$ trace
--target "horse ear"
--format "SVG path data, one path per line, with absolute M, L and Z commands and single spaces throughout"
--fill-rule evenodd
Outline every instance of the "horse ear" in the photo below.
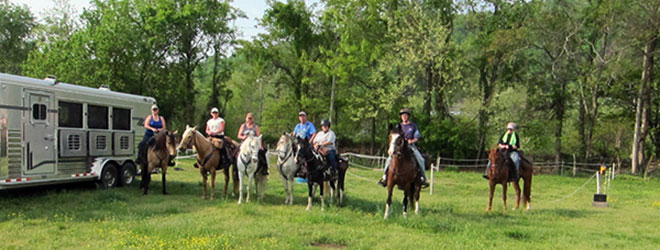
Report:
M 196 126 L 191 129 L 196 130 L 197 130 L 197 126 Z
M 178 135 L 178 130 L 175 130 L 173 133 L 175 136 Z
M 388 125 L 388 130 L 391 131 L 393 130 L 393 125 L 394 124 L 390 123 Z
M 189 125 L 187 123 L 186 126 L 186 130 L 190 129 Z

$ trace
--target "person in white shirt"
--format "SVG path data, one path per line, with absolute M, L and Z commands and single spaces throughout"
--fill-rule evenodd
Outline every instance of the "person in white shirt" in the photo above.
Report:
M 212 118 L 207 121 L 207 124 L 205 132 L 209 137 L 213 137 L 221 139 L 224 139 L 225 121 L 223 118 L 219 117 L 219 110 L 215 107 L 211 109 L 211 113 Z
M 223 140 L 224 145 L 228 145 L 226 140 L 224 140 L 225 120 L 219 116 L 219 110 L 215 107 L 213 107 L 210 113 L 212 117 L 207 121 L 207 125 L 205 131 L 208 137 L 217 138 Z M 220 169 L 226 167 L 231 164 L 231 159 L 227 149 L 224 146 L 220 151 L 222 156 L 220 159 Z M 192 165 L 196 168 L 199 167 L 196 162 Z
M 334 175 L 336 174 L 338 169 L 337 165 L 336 152 L 335 141 L 336 143 L 336 136 L 334 132 L 330 128 L 331 124 L 329 120 L 322 120 L 321 125 L 322 131 L 318 132 L 312 136 L 312 141 L 315 149 L 324 148 L 327 152 L 327 158 L 332 168 L 333 174 Z

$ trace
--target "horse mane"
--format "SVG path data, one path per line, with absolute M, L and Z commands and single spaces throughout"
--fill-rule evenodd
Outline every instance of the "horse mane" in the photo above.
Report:
M 166 144 L 168 133 L 168 131 L 164 130 L 166 131 L 163 131 L 156 133 L 155 138 L 155 142 L 153 148 L 153 150 L 158 151 L 165 150 L 166 148 Z

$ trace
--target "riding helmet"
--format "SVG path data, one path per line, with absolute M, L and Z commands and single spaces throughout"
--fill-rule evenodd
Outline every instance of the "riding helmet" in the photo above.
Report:
M 327 126 L 329 128 L 331 126 L 331 122 L 329 120 L 325 119 L 324 118 L 321 122 L 321 126 Z
M 411 113 L 411 110 L 408 108 L 404 108 L 400 110 L 399 115 L 404 114 L 404 113 L 409 115 L 410 117 Z

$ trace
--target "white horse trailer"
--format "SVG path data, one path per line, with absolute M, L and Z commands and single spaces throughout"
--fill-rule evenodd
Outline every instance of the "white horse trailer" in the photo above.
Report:
M 117 185 L 127 185 L 135 181 L 136 167 L 134 160 L 137 152 L 136 147 L 144 135 L 143 118 L 150 113 L 150 106 L 156 103 L 154 98 L 110 91 L 107 87 L 98 89 L 57 82 L 53 79 L 42 80 L 0 73 L 0 189 L 7 189 L 61 183 L 84 181 L 97 181 L 104 187 L 108 188 Z

